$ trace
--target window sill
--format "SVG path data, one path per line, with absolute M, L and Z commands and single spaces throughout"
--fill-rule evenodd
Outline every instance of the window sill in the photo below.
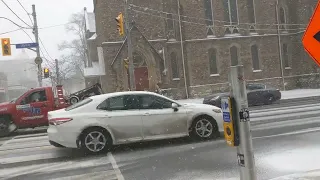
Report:
M 262 70 L 253 70 L 254 73 L 262 72 Z
M 210 74 L 210 77 L 215 77 L 220 76 L 220 74 Z
M 181 79 L 179 78 L 174 78 L 171 80 L 175 81 L 179 81 Z
M 214 35 L 207 35 L 207 38 L 210 39 L 216 38 L 216 36 Z
M 289 67 L 285 67 L 286 70 L 291 70 L 293 68 Z

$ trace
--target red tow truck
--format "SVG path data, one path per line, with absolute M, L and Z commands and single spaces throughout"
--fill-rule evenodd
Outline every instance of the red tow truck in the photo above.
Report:
M 54 90 L 50 87 L 43 87 L 31 89 L 19 97 L 9 102 L 1 103 L 0 106 L 0 137 L 8 135 L 18 129 L 29 128 L 33 128 L 41 126 L 48 126 L 48 119 L 47 115 L 49 111 L 53 111 L 67 107 L 69 105 L 63 95 L 63 91 L 62 86 L 56 86 L 56 92 L 57 97 L 55 97 Z

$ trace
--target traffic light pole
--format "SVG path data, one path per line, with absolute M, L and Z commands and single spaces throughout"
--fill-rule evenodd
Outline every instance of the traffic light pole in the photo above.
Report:
M 242 64 L 237 66 L 230 66 L 230 73 L 231 93 L 235 100 L 237 108 L 235 110 L 240 113 L 235 113 L 236 117 L 234 117 L 237 122 L 238 126 L 239 133 L 240 139 L 240 143 L 237 149 L 238 164 L 240 167 L 240 180 L 255 180 L 257 179 L 256 175 L 254 157 L 253 149 L 252 140 L 250 129 L 250 118 L 248 109 L 248 105 L 246 89 L 244 77 L 244 68 Z
M 57 85 L 61 85 L 60 78 L 60 73 L 59 75 L 60 71 L 59 73 L 59 66 L 58 61 L 59 60 L 55 59 L 56 73 L 56 79 L 57 83 L 56 81 Z
M 35 36 L 35 42 L 39 45 L 36 48 L 37 57 L 35 58 L 41 58 L 40 55 L 40 48 L 39 41 L 38 28 L 36 14 L 35 5 L 32 5 L 32 12 L 33 10 L 32 14 L 34 23 L 33 32 Z M 42 65 L 41 67 L 42 62 L 41 62 L 37 64 L 38 68 L 38 79 L 39 87 L 42 87 Z
M 134 69 L 133 60 L 132 43 L 130 31 L 131 25 L 130 27 L 129 15 L 129 11 L 128 13 L 129 7 L 128 0 L 125 0 L 125 16 L 124 21 L 125 19 L 126 34 L 125 32 L 127 39 L 128 50 L 129 66 L 129 73 L 130 85 L 130 89 L 131 91 L 135 90 L 135 82 Z

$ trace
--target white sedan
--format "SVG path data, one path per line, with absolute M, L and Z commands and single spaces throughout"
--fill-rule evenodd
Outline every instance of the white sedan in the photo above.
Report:
M 95 153 L 107 150 L 114 145 L 136 142 L 173 138 L 188 136 L 201 140 L 212 139 L 218 137 L 223 130 L 223 126 L 222 113 L 220 108 L 214 106 L 202 104 L 193 104 L 189 103 L 181 104 L 164 96 L 155 93 L 142 91 L 130 91 L 126 92 L 119 92 L 93 96 L 79 102 L 67 108 L 55 111 L 48 112 L 49 124 L 48 132 L 49 142 L 53 145 L 59 147 L 80 148 L 88 152 Z

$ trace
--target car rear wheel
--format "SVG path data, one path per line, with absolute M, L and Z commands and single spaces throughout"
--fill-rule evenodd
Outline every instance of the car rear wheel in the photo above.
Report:
M 96 154 L 102 152 L 104 152 L 110 150 L 112 143 L 111 137 L 108 132 L 99 128 L 94 128 L 87 130 L 83 135 L 81 141 L 81 145 L 83 150 L 84 150 L 88 153 Z
M 201 116 L 194 120 L 194 121 L 192 124 L 191 129 L 192 127 L 190 136 L 194 139 L 201 140 L 207 140 L 217 138 L 219 135 L 218 127 L 216 121 L 212 118 L 208 116 Z

